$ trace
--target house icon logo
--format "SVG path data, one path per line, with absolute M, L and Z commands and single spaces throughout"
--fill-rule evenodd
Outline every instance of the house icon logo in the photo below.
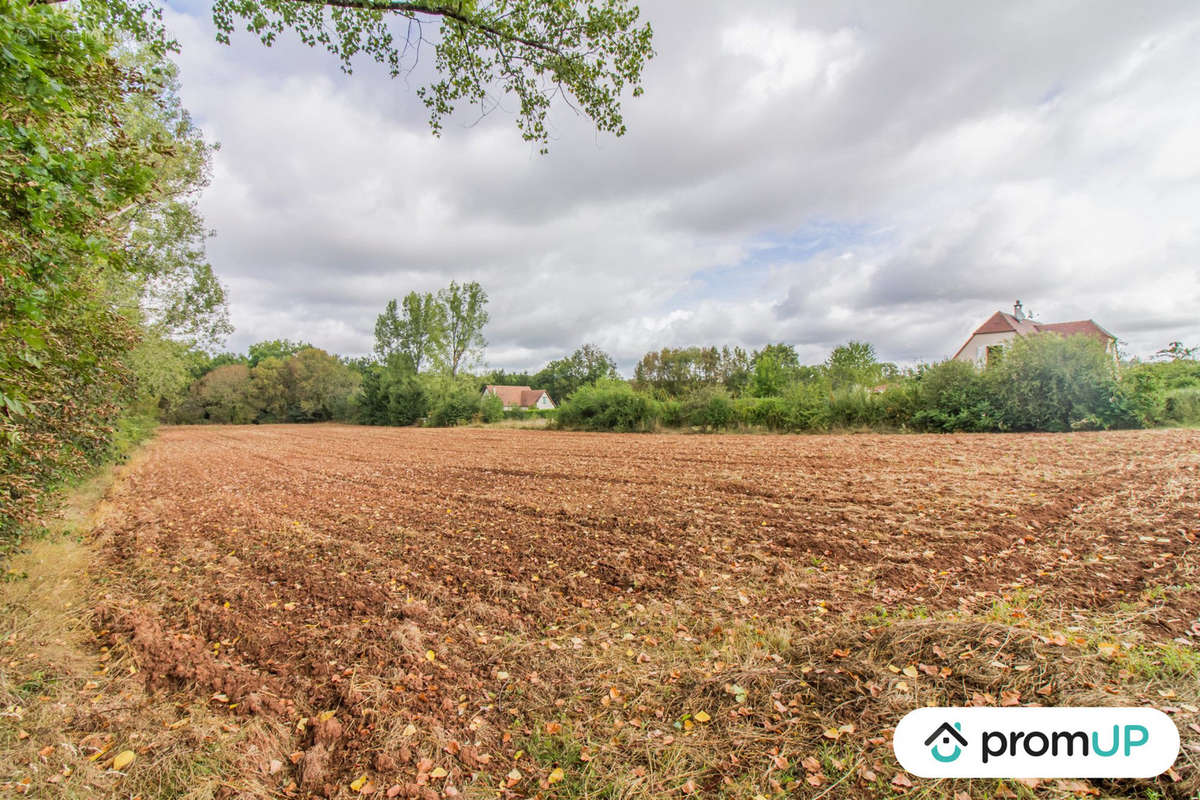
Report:
M 967 746 L 967 740 L 961 733 L 962 726 L 960 722 L 955 722 L 953 726 L 949 723 L 942 723 L 923 743 L 930 748 L 931 755 L 939 762 L 946 763 L 955 761 L 960 755 L 963 747 Z M 951 744 L 951 738 L 957 742 L 949 755 L 942 754 L 939 750 L 939 745 L 947 745 Z

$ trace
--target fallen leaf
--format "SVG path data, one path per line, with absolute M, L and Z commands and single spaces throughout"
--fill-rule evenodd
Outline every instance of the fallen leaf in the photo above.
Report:
M 564 780 L 565 776 L 564 770 L 560 767 L 556 767 L 551 772 L 547 778 L 547 783 L 551 785 L 555 784 Z
M 134 760 L 137 755 L 131 750 L 124 750 L 114 757 L 112 764 L 112 769 L 119 771 L 123 770 L 129 766 Z
M 702 710 L 698 712 L 694 715 L 694 719 L 698 722 L 704 723 L 710 721 L 711 717 L 708 713 Z

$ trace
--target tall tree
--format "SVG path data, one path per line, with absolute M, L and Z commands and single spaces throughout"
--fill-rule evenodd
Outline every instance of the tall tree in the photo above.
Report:
M 445 331 L 441 349 L 443 362 L 451 377 L 455 377 L 462 368 L 469 366 L 481 359 L 486 342 L 482 332 L 490 318 L 485 308 L 489 298 L 478 282 L 460 284 L 452 280 L 448 287 L 439 291 L 437 299 L 445 310 Z
M 0 287 L 0 539 L 36 509 L 45 488 L 104 456 L 117 418 L 137 396 L 140 381 L 152 395 L 175 383 L 161 368 L 180 353 L 165 340 L 177 336 L 196 340 L 223 330 L 223 291 L 202 259 L 203 232 L 191 198 L 205 179 L 208 149 L 175 97 L 173 68 L 161 58 L 166 46 L 144 46 L 137 23 L 126 24 L 96 3 L 85 9 L 0 0 Z M 152 15 L 138 14 L 143 26 Z
M 592 344 L 584 344 L 569 356 L 549 362 L 546 366 L 533 377 L 532 384 L 534 388 L 546 390 L 557 404 L 563 402 L 580 387 L 607 378 L 618 378 L 615 361 L 609 354 Z
M 377 318 L 375 330 L 375 352 L 381 360 L 387 362 L 397 355 L 404 355 L 414 372 L 418 372 L 442 346 L 446 327 L 446 309 L 432 293 L 411 292 L 402 299 L 399 308 L 395 300 L 390 301 L 382 314 Z

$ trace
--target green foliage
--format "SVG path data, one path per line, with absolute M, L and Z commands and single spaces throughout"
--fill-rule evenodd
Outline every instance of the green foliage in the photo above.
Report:
M 1164 359 L 1171 361 L 1186 360 L 1195 360 L 1200 354 L 1200 346 L 1187 347 L 1180 341 L 1172 341 L 1164 348 L 1156 352 L 1155 358 Z
M 988 367 L 988 377 L 1005 429 L 1020 431 L 1062 431 L 1135 425 L 1140 424 L 1123 400 L 1117 380 L 1116 363 L 1100 342 L 1085 336 L 1064 337 L 1052 334 L 1017 337 Z
M 308 46 L 322 47 L 338 58 L 348 73 L 355 55 L 363 54 L 386 66 L 393 77 L 405 74 L 420 59 L 431 60 L 420 51 L 431 46 L 436 79 L 416 92 L 429 111 L 432 131 L 440 133 L 443 120 L 464 102 L 486 113 L 497 106 L 495 87 L 517 98 L 517 125 L 526 140 L 538 143 L 544 153 L 550 139 L 546 118 L 553 99 L 561 95 L 592 120 L 598 129 L 620 135 L 625 131 L 619 100 L 626 89 L 640 95 L 642 68 L 653 54 L 651 25 L 639 23 L 639 9 L 625 0 L 496 0 L 487 3 L 409 2 L 380 2 L 376 0 L 347 0 L 305 3 L 292 0 L 215 0 L 212 13 L 220 41 L 227 43 L 239 24 L 270 46 L 283 31 L 293 29 Z M 440 20 L 437 35 L 430 35 L 423 26 Z M 402 41 L 395 40 L 395 29 L 407 31 Z
M 686 424 L 704 430 L 719 430 L 727 428 L 737 420 L 732 398 L 728 391 L 721 387 L 704 387 L 689 395 L 682 404 L 683 417 Z
M 478 404 L 478 410 L 481 421 L 487 423 L 497 422 L 504 418 L 505 412 L 503 401 L 498 396 L 489 393 L 480 400 Z
M 545 390 L 554 402 L 561 403 L 580 387 L 604 379 L 615 379 L 619 377 L 614 359 L 607 353 L 592 344 L 584 344 L 569 356 L 550 362 L 533 377 L 523 376 L 525 380 L 517 380 L 515 375 L 512 380 L 492 382 L 513 385 L 528 385 L 533 388 Z
M 353 419 L 355 412 L 354 400 L 365 380 L 361 374 L 336 358 L 316 348 L 305 348 L 287 357 L 270 356 L 262 358 L 253 368 L 246 363 L 227 364 L 207 372 L 191 386 L 186 396 L 168 417 L 178 423 L 204 423 L 243 424 L 254 422 L 310 422 Z
M 305 349 L 313 347 L 309 343 L 298 341 L 294 342 L 286 339 L 266 340 L 249 346 L 246 362 L 252 368 L 257 366 L 266 359 L 286 359 Z
M 667 348 L 646 354 L 635 368 L 634 384 L 638 390 L 651 392 L 661 399 L 684 397 L 702 387 L 723 386 L 735 395 L 740 394 L 749 382 L 751 366 L 749 357 L 742 348 L 690 347 L 686 348 Z
M 596 431 L 642 432 L 653 429 L 658 420 L 660 412 L 659 405 L 654 399 L 636 391 L 625 381 L 605 379 L 594 384 L 581 387 L 568 400 L 559 407 L 557 418 L 560 427 Z
M 869 387 L 879 384 L 883 378 L 885 366 L 877 361 L 875 350 L 872 344 L 859 341 L 852 341 L 834 348 L 825 365 L 828 378 L 835 389 L 852 386 L 864 386 Z
M 831 414 L 828 387 L 816 382 L 792 384 L 780 397 L 780 409 L 782 413 L 782 430 L 795 431 L 820 431 L 827 430 L 831 423 Z
M 750 382 L 750 394 L 755 397 L 762 398 L 779 396 L 789 382 L 789 376 L 785 368 L 780 362 L 777 357 L 769 353 L 762 353 L 755 360 L 753 375 Z
M 883 410 L 878 400 L 878 395 L 870 390 L 860 385 L 847 385 L 831 391 L 829 405 L 829 423 L 832 427 L 844 429 L 867 428 L 879 426 L 882 421 Z
M 488 295 L 476 281 L 463 284 L 453 282 L 436 294 L 411 292 L 398 304 L 396 300 L 389 301 L 383 313 L 377 317 L 375 328 L 375 353 L 380 360 L 394 367 L 401 363 L 418 374 L 424 365 L 432 363 L 448 373 L 451 378 L 481 359 L 486 342 L 482 333 L 489 319 L 486 309 Z
M 420 372 L 422 365 L 436 356 L 444 345 L 447 320 L 447 310 L 432 293 L 411 292 L 402 299 L 399 312 L 396 300 L 389 301 L 384 312 L 377 319 L 375 329 L 375 353 L 381 360 L 386 361 L 402 354 L 412 366 L 413 371 Z
M 993 402 L 993 394 L 988 378 L 971 363 L 963 361 L 949 360 L 933 365 L 924 365 L 919 368 L 912 382 L 915 391 L 912 397 L 910 423 L 914 429 L 937 432 L 978 431 L 996 430 L 1001 421 L 1000 414 Z
M 168 341 L 210 340 L 225 331 L 224 292 L 203 259 L 203 230 L 193 198 L 206 179 L 209 149 L 177 101 L 174 68 L 161 58 L 169 47 L 151 13 L 139 3 L 115 10 L 93 0 L 75 7 L 0 0 L 0 168 L 0 538 L 10 538 L 39 510 L 48 490 L 107 457 L 125 407 L 139 399 L 153 405 L 193 366 Z
M 417 424 L 427 416 L 429 409 L 429 395 L 419 378 L 411 373 L 392 377 L 386 384 L 386 416 L 383 424 L 398 426 L 405 426 Z
M 1165 394 L 1165 401 L 1161 417 L 1164 421 L 1172 424 L 1189 425 L 1200 425 L 1200 387 L 1190 387 L 1186 388 L 1174 389 Z
M 485 307 L 489 298 L 478 282 L 462 284 L 452 281 L 448 287 L 438 291 L 437 300 L 444 310 L 445 320 L 443 337 L 439 360 L 452 378 L 456 377 L 461 369 L 469 367 L 480 359 L 486 343 L 482 331 L 490 319 Z
M 450 427 L 473 420 L 480 411 L 481 395 L 476 392 L 471 382 L 451 381 L 438 389 L 428 419 L 428 424 L 435 427 Z

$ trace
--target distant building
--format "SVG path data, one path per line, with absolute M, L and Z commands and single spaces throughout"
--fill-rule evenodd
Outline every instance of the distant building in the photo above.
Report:
M 1085 335 L 1103 342 L 1106 351 L 1116 357 L 1117 338 L 1091 319 L 1056 323 L 1042 323 L 1033 321 L 1025 313 L 1020 300 L 1014 304 L 1013 314 L 998 311 L 979 327 L 954 355 L 953 359 L 984 365 L 988 362 L 989 352 L 1020 336 L 1050 332 L 1065 336 Z
M 527 386 L 487 385 L 484 390 L 484 396 L 491 394 L 501 399 L 506 410 L 514 408 L 537 409 L 543 410 L 554 409 L 555 405 L 549 395 L 543 390 L 534 390 Z

